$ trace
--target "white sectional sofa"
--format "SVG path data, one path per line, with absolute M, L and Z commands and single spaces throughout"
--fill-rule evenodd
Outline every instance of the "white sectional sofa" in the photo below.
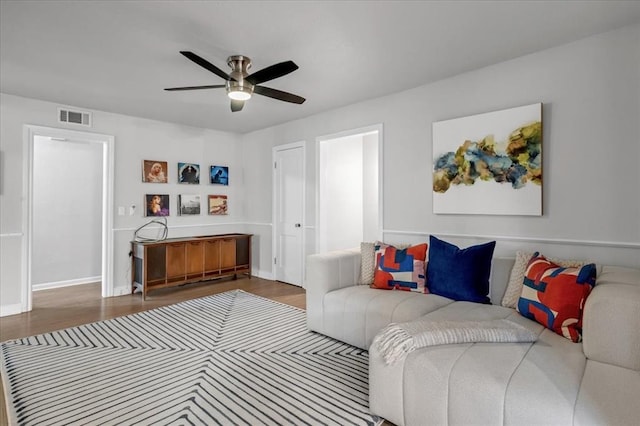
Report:
M 361 256 L 359 250 L 355 249 L 308 256 L 306 273 L 307 321 L 309 329 L 368 350 L 370 357 L 370 412 L 398 425 L 501 425 L 640 425 L 640 270 L 613 266 L 599 266 L 596 286 L 587 299 L 583 319 L 583 342 L 575 343 L 522 316 L 514 309 L 498 306 L 506 287 L 514 259 L 493 258 L 490 295 L 493 305 L 454 301 L 437 295 L 374 289 L 359 284 Z M 485 320 L 507 318 L 535 332 L 538 336 L 534 343 L 467 343 L 424 347 L 411 352 L 400 361 L 388 365 L 372 342 L 377 333 L 389 324 L 419 319 L 437 320 Z

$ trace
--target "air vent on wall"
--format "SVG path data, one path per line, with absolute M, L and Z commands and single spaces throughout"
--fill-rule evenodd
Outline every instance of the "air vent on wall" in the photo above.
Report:
M 59 122 L 63 123 L 67 123 L 80 125 L 88 127 L 91 127 L 91 119 L 92 117 L 90 112 L 69 110 L 69 109 L 58 108 L 58 118 Z

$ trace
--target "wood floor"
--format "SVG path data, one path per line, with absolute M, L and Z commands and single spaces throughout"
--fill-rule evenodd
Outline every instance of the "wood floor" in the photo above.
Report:
M 253 277 L 254 278 L 225 279 L 203 283 L 190 284 L 175 288 L 158 289 L 149 293 L 145 302 L 139 294 L 107 298 L 102 298 L 99 283 L 68 287 L 57 289 L 33 292 L 33 311 L 26 313 L 0 318 L 0 342 L 47 332 L 135 313 L 192 299 L 235 289 L 240 289 L 264 297 L 304 309 L 305 305 L 305 293 L 302 288 L 287 284 Z
M 204 283 L 191 284 L 176 288 L 161 289 L 147 294 L 147 300 L 143 301 L 140 294 L 129 295 L 102 299 L 100 283 L 82 285 L 34 292 L 31 312 L 10 316 L 0 317 L 0 341 L 6 341 L 98 321 L 114 318 L 217 293 L 238 289 L 300 308 L 305 309 L 305 292 L 302 288 L 287 284 L 253 277 L 254 278 L 225 279 Z M 0 384 L 0 425 L 8 425 L 4 392 Z

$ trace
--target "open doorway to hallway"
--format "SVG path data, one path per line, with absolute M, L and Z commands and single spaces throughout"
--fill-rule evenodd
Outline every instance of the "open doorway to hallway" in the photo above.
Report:
M 32 230 L 31 265 L 30 275 L 33 291 L 90 283 L 101 282 L 102 244 L 102 226 L 103 150 L 101 145 L 90 141 L 36 135 L 34 139 L 33 152 Z
M 21 306 L 22 313 L 32 310 L 32 291 L 81 284 L 89 282 L 100 282 L 102 297 L 113 296 L 112 272 L 113 268 L 113 136 L 64 129 L 25 125 L 23 200 L 23 248 Z
M 317 213 L 317 232 L 316 236 L 317 252 L 359 247 L 360 242 L 381 239 L 382 229 L 382 125 L 370 127 L 318 138 Z

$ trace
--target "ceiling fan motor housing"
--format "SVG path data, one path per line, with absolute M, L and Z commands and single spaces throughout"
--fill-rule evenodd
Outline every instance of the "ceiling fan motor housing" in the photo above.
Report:
M 229 57 L 227 60 L 228 65 L 231 67 L 232 71 L 229 75 L 230 79 L 226 80 L 226 87 L 227 93 L 236 92 L 242 92 L 248 94 L 250 98 L 255 86 L 244 79 L 248 75 L 248 71 L 251 67 L 251 60 L 249 57 L 241 55 L 235 55 Z

